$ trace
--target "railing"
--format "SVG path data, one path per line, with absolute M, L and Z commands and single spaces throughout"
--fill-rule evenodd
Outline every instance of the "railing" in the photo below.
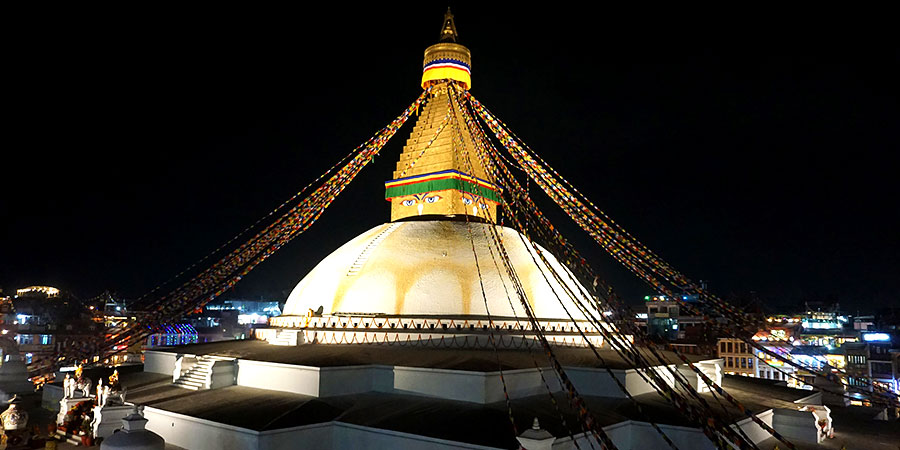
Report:
M 460 330 L 467 329 L 488 331 L 491 326 L 496 330 L 506 330 L 529 331 L 534 329 L 527 319 L 521 318 L 517 320 L 513 318 L 499 317 L 491 319 L 485 318 L 468 318 L 462 317 L 452 318 L 430 318 L 341 315 L 342 316 L 282 316 L 274 317 L 269 320 L 269 326 L 284 328 L 333 329 L 348 329 L 352 328 L 375 329 L 389 328 L 399 330 L 446 330 L 453 329 Z M 579 327 L 581 332 L 591 334 L 600 332 L 597 328 L 586 321 L 573 321 L 562 320 L 539 320 L 538 324 L 543 332 L 579 333 Z M 612 331 L 610 325 L 604 324 L 605 331 Z

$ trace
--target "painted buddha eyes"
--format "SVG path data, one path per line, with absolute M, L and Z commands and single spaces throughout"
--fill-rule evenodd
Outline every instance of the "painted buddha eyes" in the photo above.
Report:
M 433 195 L 424 197 L 424 198 L 417 195 L 415 198 L 403 200 L 401 203 L 404 206 L 412 206 L 418 203 L 424 202 L 425 203 L 435 203 L 441 200 L 443 198 L 439 195 Z
M 463 197 L 462 200 L 465 206 L 472 205 L 473 201 L 471 198 L 467 197 Z M 478 203 L 478 206 L 482 209 L 487 209 L 488 205 L 485 203 Z

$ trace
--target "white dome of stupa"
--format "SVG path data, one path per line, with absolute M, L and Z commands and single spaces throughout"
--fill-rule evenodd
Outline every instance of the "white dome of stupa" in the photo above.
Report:
M 569 320 L 563 304 L 577 321 L 585 317 L 548 270 L 538 255 L 539 250 L 572 292 L 588 293 L 548 251 L 530 244 L 514 229 L 490 224 L 443 220 L 429 221 L 402 221 L 376 226 L 346 243 L 323 260 L 297 284 L 289 296 L 283 314 L 301 316 L 320 309 L 323 314 L 374 314 L 416 316 L 472 316 L 525 317 L 525 313 L 500 257 L 489 228 L 495 227 L 537 318 Z M 481 272 L 479 276 L 475 255 Z

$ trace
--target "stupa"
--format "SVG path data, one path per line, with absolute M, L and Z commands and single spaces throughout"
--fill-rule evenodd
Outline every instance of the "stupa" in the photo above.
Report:
M 283 314 L 270 320 L 270 328 L 256 329 L 256 337 L 278 345 L 361 343 L 408 343 L 472 347 L 491 346 L 486 332 L 491 331 L 495 344 L 520 345 L 533 334 L 519 299 L 514 293 L 511 277 L 498 261 L 498 244 L 490 228 L 496 229 L 536 318 L 551 343 L 570 346 L 603 345 L 603 337 L 563 292 L 574 292 L 589 298 L 588 291 L 548 251 L 532 243 L 513 228 L 497 225 L 500 190 L 476 156 L 475 145 L 456 102 L 448 102 L 452 83 L 471 88 L 471 51 L 459 43 L 453 16 L 447 11 L 438 43 L 425 49 L 421 85 L 432 90 L 396 165 L 392 179 L 385 183 L 385 199 L 390 202 L 391 222 L 377 226 L 354 238 L 328 256 L 297 284 L 287 299 Z M 561 283 L 549 276 L 548 264 L 555 272 L 566 274 Z
M 671 388 L 676 372 L 692 390 L 712 403 L 711 384 L 722 385 L 722 360 L 687 354 L 682 362 L 666 352 L 656 353 L 666 362 L 638 369 L 620 350 L 601 338 L 618 334 L 612 327 L 597 329 L 565 291 L 590 300 L 591 292 L 550 253 L 515 230 L 497 223 L 503 192 L 472 153 L 477 149 L 449 98 L 457 87 L 471 87 L 471 54 L 458 42 L 453 16 L 447 13 L 441 31 L 441 42 L 426 49 L 421 83 L 429 95 L 385 189 L 384 198 L 390 203 L 391 221 L 361 233 L 326 257 L 298 283 L 288 298 L 283 314 L 255 332 L 257 339 L 193 344 L 144 350 L 143 372 L 122 375 L 129 402 L 145 405 L 146 428 L 181 448 L 204 450 L 234 449 L 349 448 L 483 449 L 600 447 L 593 431 L 584 427 L 588 406 L 595 430 L 600 427 L 618 449 L 669 448 L 663 435 L 679 448 L 713 449 L 717 447 L 679 408 L 660 399 L 660 385 L 645 376 L 654 371 Z M 822 395 L 731 380 L 727 391 L 779 427 L 779 408 L 817 402 Z M 745 411 L 729 407 L 727 426 L 739 428 L 758 444 L 769 436 L 743 415 Z M 535 335 L 539 330 L 551 347 L 550 353 Z M 816 431 L 812 419 L 800 425 L 802 429 Z M 584 403 L 569 402 L 575 389 Z M 503 264 L 497 260 L 500 247 L 506 252 Z M 44 387 L 47 396 L 62 387 Z M 552 268 L 560 278 L 544 276 Z

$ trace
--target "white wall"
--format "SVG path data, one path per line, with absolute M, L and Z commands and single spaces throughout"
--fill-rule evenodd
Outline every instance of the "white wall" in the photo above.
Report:
M 818 430 L 816 426 L 816 421 L 812 413 L 807 411 L 802 411 L 780 408 L 774 409 L 773 428 L 779 433 L 789 440 L 795 440 L 810 443 L 818 443 Z
M 197 450 L 242 450 L 258 448 L 258 433 L 254 431 L 175 413 L 147 406 L 144 410 L 144 417 L 149 420 L 145 428 L 162 436 L 168 444 L 172 444 L 186 449 Z
M 504 396 L 499 372 L 478 372 L 410 367 L 396 367 L 376 365 L 362 366 L 329 367 L 323 368 L 245 360 L 238 360 L 237 385 L 321 397 L 368 392 L 403 393 L 485 404 L 503 400 Z M 604 369 L 566 368 L 581 394 L 620 397 L 624 396 Z M 546 393 L 546 388 L 537 369 L 521 369 L 502 372 L 511 398 L 518 398 Z M 558 380 L 553 370 L 544 369 L 544 378 L 554 392 L 561 390 Z M 620 377 L 624 377 L 624 371 L 615 371 Z
M 237 364 L 235 360 L 218 360 L 213 362 L 210 371 L 210 389 L 216 389 L 229 386 L 236 384 L 236 376 Z
M 167 352 L 148 350 L 144 350 L 144 372 L 158 373 L 172 376 L 174 370 L 176 358 L 176 353 L 172 352 Z
M 319 397 L 320 375 L 320 369 L 316 367 L 246 360 L 237 360 L 237 385 L 242 386 L 314 396 Z
M 350 449 L 391 450 L 400 448 L 411 450 L 448 450 L 455 449 L 494 450 L 487 447 L 338 422 L 331 422 L 262 432 L 226 425 L 154 408 L 146 407 L 143 414 L 148 420 L 146 428 L 163 437 L 167 443 L 193 450 L 284 450 L 300 448 L 315 450 L 335 450 Z
M 394 367 L 394 390 L 399 393 L 416 394 L 477 403 L 484 403 L 485 395 L 484 373 L 450 370 L 407 367 Z
M 370 392 L 403 393 L 485 404 L 503 400 L 504 394 L 499 372 L 476 372 L 472 371 L 377 365 L 333 367 L 317 367 L 248 360 L 236 360 L 236 385 L 320 397 Z M 612 376 L 617 378 L 633 396 L 656 391 L 636 370 L 608 370 L 599 368 L 565 367 L 566 372 L 580 394 L 616 398 L 626 398 Z M 562 389 L 554 370 L 547 368 L 543 369 L 545 382 L 537 368 L 504 371 L 503 375 L 510 398 L 518 398 L 543 394 L 546 390 L 545 381 L 555 393 Z M 148 351 L 145 360 L 145 371 L 172 374 L 177 353 Z M 673 377 L 664 366 L 653 369 L 671 385 Z M 223 367 L 231 362 L 216 362 Z M 696 383 L 696 375 L 688 378 Z
M 370 392 L 390 392 L 394 390 L 394 370 L 391 366 L 372 365 L 368 366 L 329 367 L 320 369 L 319 388 L 319 396 L 323 397 Z
M 649 383 L 642 378 L 642 374 L 634 369 L 629 369 L 625 371 L 626 389 L 634 396 L 642 394 L 656 392 L 656 389 Z M 674 377 L 669 369 L 664 366 L 656 366 L 651 369 L 666 383 L 671 386 L 674 384 Z M 652 380 L 645 372 L 644 376 Z M 674 371 L 676 366 L 671 366 Z
M 746 418 L 739 421 L 731 427 L 733 428 L 740 427 L 755 444 L 771 437 L 771 434 L 756 423 L 750 418 Z M 770 409 L 756 415 L 757 418 L 772 428 L 773 422 L 774 411 Z

